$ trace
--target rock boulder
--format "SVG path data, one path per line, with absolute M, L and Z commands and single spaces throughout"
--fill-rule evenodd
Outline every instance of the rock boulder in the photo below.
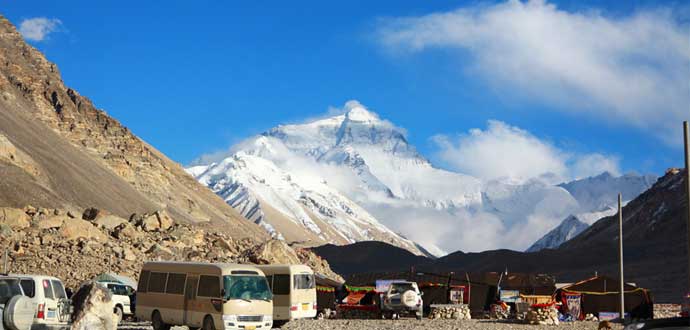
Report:
M 21 229 L 29 227 L 31 218 L 21 209 L 5 207 L 1 207 L 0 210 L 0 223 L 4 224 L 8 226 L 13 229 Z
M 117 317 L 114 313 L 111 292 L 100 285 L 93 281 L 88 281 L 82 285 L 72 298 L 74 309 L 72 316 L 72 325 L 71 329 L 76 330 L 113 330 L 117 329 Z

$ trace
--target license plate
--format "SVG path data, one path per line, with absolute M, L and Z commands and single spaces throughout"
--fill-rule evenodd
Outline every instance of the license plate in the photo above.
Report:
M 257 328 L 254 326 L 245 326 L 244 329 L 247 330 L 254 330 Z
M 55 318 L 56 316 L 56 311 L 50 311 L 50 309 L 47 313 L 47 318 Z
M 311 304 L 302 304 L 302 309 L 305 310 L 309 310 L 311 306 Z

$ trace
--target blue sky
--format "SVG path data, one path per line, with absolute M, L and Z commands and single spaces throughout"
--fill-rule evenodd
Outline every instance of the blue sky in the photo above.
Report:
M 585 154 L 598 153 L 617 160 L 620 170 L 661 173 L 669 166 L 682 166 L 681 119 L 690 119 L 690 84 L 687 80 L 662 77 L 690 74 L 688 8 L 679 2 L 627 1 L 564 1 L 542 4 L 539 11 L 499 2 L 420 1 L 274 2 L 248 2 L 241 4 L 211 1 L 105 3 L 89 1 L 59 2 L 5 0 L 2 13 L 17 26 L 24 20 L 41 17 L 56 21 L 52 31 L 30 42 L 60 67 L 65 82 L 129 127 L 132 131 L 176 161 L 186 164 L 201 155 L 227 148 L 230 144 L 279 124 L 322 115 L 332 106 L 337 107 L 354 98 L 381 116 L 408 130 L 409 139 L 425 155 L 447 168 L 456 166 L 437 137 L 445 137 L 451 147 L 460 148 L 472 128 L 488 131 L 488 120 L 497 120 L 565 153 Z M 572 50 L 591 44 L 594 50 L 559 70 L 579 72 L 573 79 L 532 69 L 553 59 L 514 61 L 513 55 L 533 39 L 519 37 L 507 41 L 496 34 L 506 27 L 490 25 L 484 18 L 505 15 L 520 15 L 538 13 L 569 22 L 563 29 L 599 24 L 619 26 L 595 41 L 573 33 Z M 602 65 L 598 58 L 591 62 L 590 54 L 610 54 L 618 60 L 607 75 L 613 85 L 649 73 L 638 92 L 612 88 L 609 100 L 607 80 L 585 76 L 591 65 Z M 628 27 L 645 27 L 648 21 L 669 29 L 653 28 L 651 41 L 627 34 L 619 47 L 603 47 Z M 667 83 L 678 87 L 653 101 L 643 93 L 667 89 Z M 498 71 L 497 64 L 512 63 L 509 69 Z M 600 86 L 582 87 L 589 80 Z M 630 52 L 630 48 L 659 50 Z M 648 68 L 637 72 L 638 65 Z

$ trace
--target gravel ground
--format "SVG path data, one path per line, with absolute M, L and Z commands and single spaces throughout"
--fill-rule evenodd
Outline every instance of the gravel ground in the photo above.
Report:
M 292 321 L 281 329 L 288 330 L 356 330 L 365 329 L 388 330 L 495 330 L 518 330 L 522 329 L 527 330 L 538 330 L 547 329 L 554 330 L 559 328 L 577 330 L 598 330 L 598 322 L 572 322 L 562 323 L 558 326 L 543 326 L 501 322 L 489 320 L 432 320 L 426 319 L 419 321 L 412 319 L 403 319 L 401 320 L 308 320 Z M 612 326 L 614 330 L 619 330 L 623 327 L 617 324 Z
M 501 322 L 490 320 L 432 320 L 426 319 L 419 321 L 412 319 L 403 319 L 399 320 L 305 320 L 293 321 L 284 326 L 281 330 L 399 330 L 548 330 L 554 330 L 558 329 L 571 330 L 598 330 L 598 322 L 586 322 L 588 321 L 562 323 L 558 326 L 542 326 L 513 323 Z M 118 327 L 119 330 L 150 330 L 153 328 L 147 323 L 125 323 Z M 621 330 L 622 326 L 617 324 L 613 324 L 613 330 Z M 187 327 L 173 327 L 172 330 L 187 330 Z

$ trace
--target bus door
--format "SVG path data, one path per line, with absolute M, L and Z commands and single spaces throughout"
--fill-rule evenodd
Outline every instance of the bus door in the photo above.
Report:
M 184 315 L 183 324 L 189 325 L 193 323 L 193 314 L 195 309 L 194 302 L 196 299 L 198 280 L 198 275 L 189 275 L 186 282 L 184 301 Z

